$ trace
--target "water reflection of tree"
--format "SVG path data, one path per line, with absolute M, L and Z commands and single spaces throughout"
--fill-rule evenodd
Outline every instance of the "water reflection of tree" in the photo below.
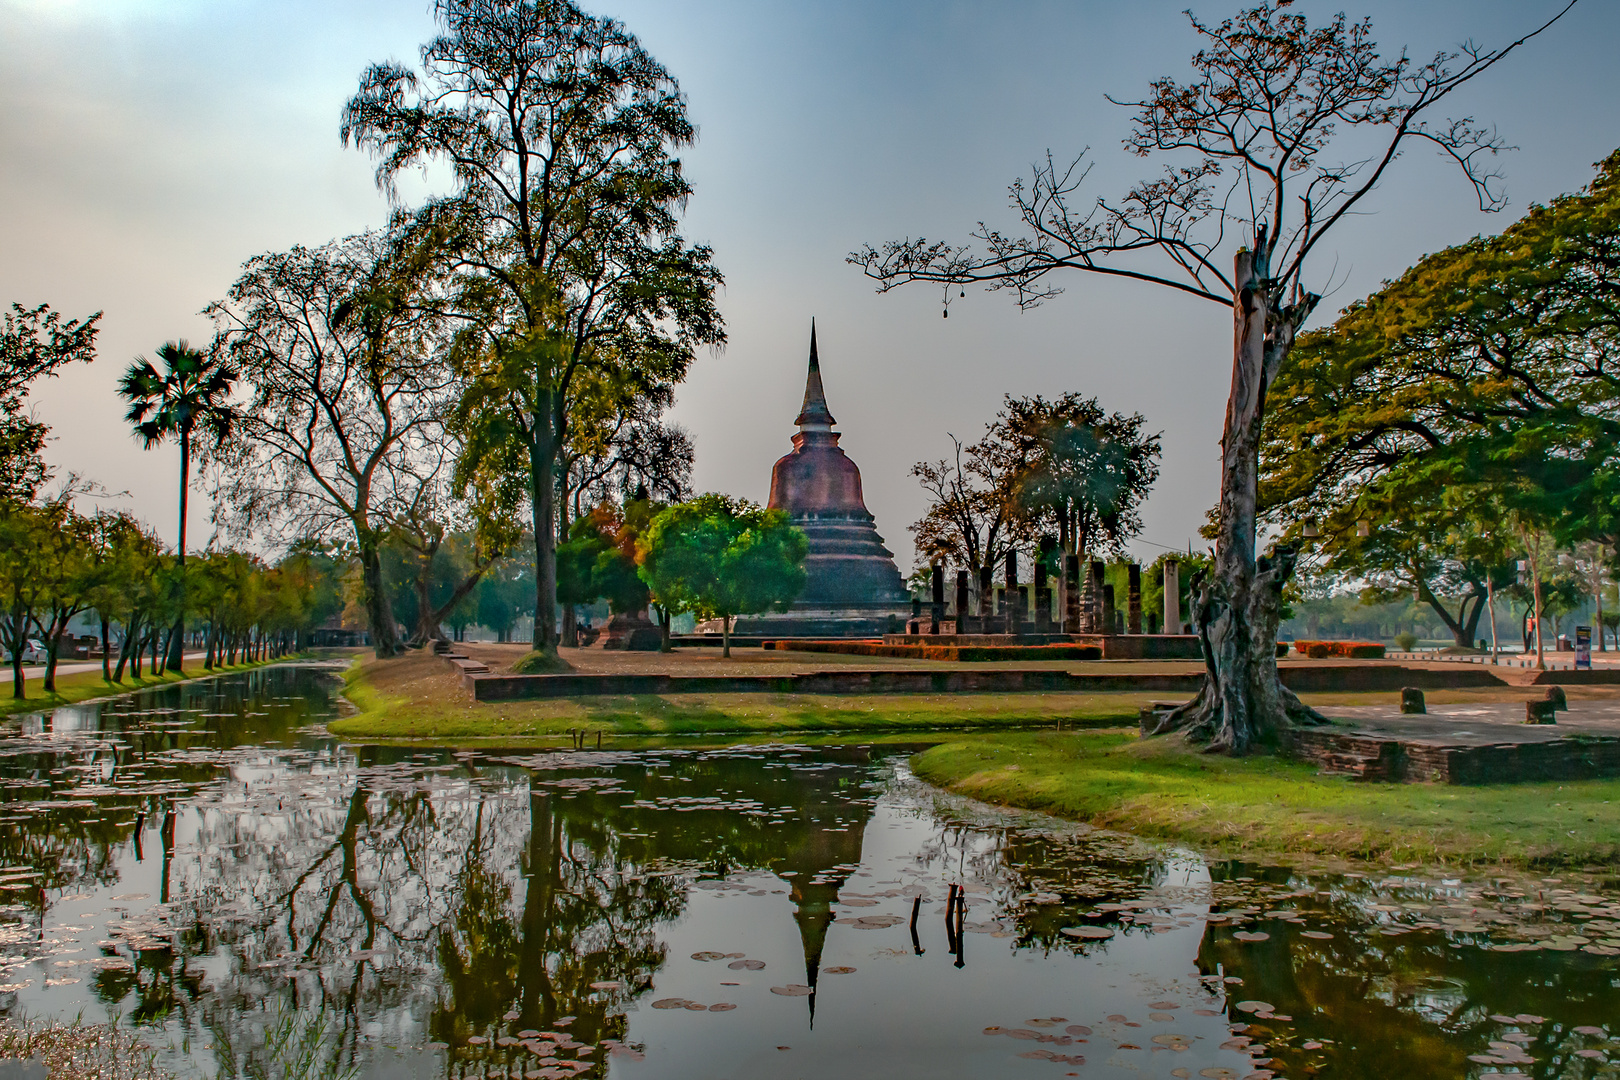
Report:
M 624 1038 L 626 1004 L 646 989 L 666 955 L 658 931 L 685 909 L 688 872 L 711 877 L 760 868 L 786 877 L 812 986 L 839 886 L 858 865 L 870 800 L 855 786 L 869 775 L 865 751 L 838 751 L 806 761 L 760 754 L 686 754 L 620 760 L 617 789 L 563 784 L 584 775 L 612 785 L 588 755 L 562 756 L 563 769 L 471 766 L 449 776 L 371 750 L 356 758 L 306 757 L 308 772 L 284 772 L 272 782 L 217 781 L 246 759 L 218 756 L 187 764 L 184 751 L 201 748 L 207 733 L 132 727 L 124 735 L 119 768 L 139 770 L 145 787 L 205 783 L 181 812 L 190 847 L 172 857 L 171 949 L 140 952 L 131 970 L 105 970 L 95 978 L 99 995 L 140 1023 L 173 1018 L 190 1031 L 211 1025 L 234 1048 L 252 1047 L 267 1003 L 278 1001 L 328 1017 L 333 1061 L 359 1061 L 363 1021 L 427 1017 L 429 1032 L 470 1064 L 495 1052 L 468 1037 L 565 1028 L 583 1043 Z M 150 860 L 172 792 L 127 799 L 123 810 L 91 825 L 58 823 L 0 837 L 0 844 L 33 843 L 31 863 L 97 866 L 98 882 L 116 882 L 116 846 L 129 840 L 134 811 L 145 810 Z M 38 848 L 68 838 L 80 848 L 46 858 Z M 713 800 L 685 813 L 670 808 L 682 798 Z M 221 952 L 230 959 L 224 969 L 197 960 Z M 61 870 L 53 881 L 86 880 L 84 872 Z
M 1220 971 L 1243 980 L 1230 991 L 1236 1000 L 1262 1000 L 1293 1020 L 1285 1024 L 1243 1015 L 1258 1043 L 1273 1033 L 1290 1033 L 1289 1044 L 1269 1043 L 1278 1072 L 1301 1072 L 1308 1055 L 1297 1048 L 1305 1040 L 1329 1040 L 1337 1046 L 1332 1075 L 1384 1079 L 1395 1064 L 1403 1076 L 1463 1076 L 1475 1068 L 1467 1055 L 1492 1053 L 1488 1042 L 1502 1038 L 1504 1025 L 1490 1017 L 1529 1014 L 1557 1022 L 1523 1025 L 1536 1035 L 1523 1049 L 1539 1061 L 1521 1067 L 1530 1076 L 1557 1077 L 1576 1067 L 1571 1054 L 1583 1044 L 1572 1028 L 1612 1023 L 1614 969 L 1604 957 L 1545 951 L 1497 953 L 1484 947 L 1489 934 L 1410 930 L 1393 937 L 1381 933 L 1361 889 L 1338 889 L 1309 903 L 1310 923 L 1335 933 L 1329 941 L 1299 938 L 1299 929 L 1271 919 L 1258 926 L 1271 936 L 1261 943 L 1234 940 L 1234 927 L 1210 926 L 1199 950 L 1198 967 L 1207 974 Z

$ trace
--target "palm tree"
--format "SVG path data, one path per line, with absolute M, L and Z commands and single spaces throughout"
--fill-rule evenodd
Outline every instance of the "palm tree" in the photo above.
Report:
M 219 441 L 228 436 L 234 413 L 227 401 L 238 375 L 218 357 L 192 348 L 184 339 L 164 344 L 156 351 L 166 370 L 162 375 L 145 357 L 137 357 L 119 382 L 119 394 L 131 404 L 126 417 L 147 450 L 168 438 L 178 438 L 181 453 L 178 552 L 182 583 L 186 552 L 186 532 L 190 458 L 193 432 L 199 428 Z M 169 647 L 167 666 L 178 672 L 182 667 L 185 616 L 182 602 Z

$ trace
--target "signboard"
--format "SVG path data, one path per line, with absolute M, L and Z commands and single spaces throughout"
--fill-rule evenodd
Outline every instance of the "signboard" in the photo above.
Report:
M 1591 670 L 1591 627 L 1585 626 L 1577 626 L 1575 640 L 1575 669 Z

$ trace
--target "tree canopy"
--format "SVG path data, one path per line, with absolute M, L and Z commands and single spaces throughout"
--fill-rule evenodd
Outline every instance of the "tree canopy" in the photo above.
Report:
M 805 587 L 808 541 L 803 532 L 792 526 L 786 511 L 765 509 L 741 499 L 712 493 L 664 509 L 653 519 L 642 542 L 643 551 L 640 574 L 659 603 L 670 612 L 691 611 L 705 618 L 722 618 L 725 655 L 729 656 L 731 619 L 737 615 L 772 610 L 785 611 Z
M 411 216 L 414 227 L 445 235 L 455 276 L 451 306 L 463 325 L 454 358 L 464 383 L 459 421 L 479 461 L 520 473 L 528 488 L 536 548 L 537 652 L 554 652 L 559 481 L 568 478 L 561 458 L 585 398 L 649 395 L 682 379 L 697 347 L 722 345 L 725 331 L 713 297 L 721 279 L 707 247 L 688 245 L 677 232 L 678 216 L 692 189 L 674 152 L 695 137 L 675 78 L 618 21 L 589 15 L 568 0 L 525 0 L 497 5 L 474 0 L 438 0 L 434 8 L 442 33 L 422 47 L 419 71 L 389 62 L 370 66 L 344 112 L 342 135 L 378 158 L 377 183 L 394 196 L 399 173 L 434 162 L 449 166 L 455 190 L 428 200 Z
M 1526 541 L 1511 520 L 1552 531 L 1564 542 L 1620 540 L 1620 392 L 1615 370 L 1620 354 L 1620 155 L 1619 151 L 1598 165 L 1598 176 L 1585 190 L 1534 207 L 1505 231 L 1432 254 L 1365 300 L 1352 304 L 1330 328 L 1304 335 L 1274 388 L 1262 451 L 1262 503 L 1273 522 L 1297 538 L 1308 520 L 1330 539 L 1322 559 L 1329 571 L 1367 577 L 1377 600 L 1393 587 L 1409 589 L 1434 608 L 1462 645 L 1472 645 L 1489 574 L 1496 589 L 1513 582 L 1505 563 Z

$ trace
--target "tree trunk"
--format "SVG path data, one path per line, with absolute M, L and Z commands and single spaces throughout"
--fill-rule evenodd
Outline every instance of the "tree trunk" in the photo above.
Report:
M 46 669 L 43 685 L 43 689 L 48 693 L 54 693 L 56 689 L 55 678 L 62 636 L 66 633 L 67 626 L 76 612 L 58 614 L 53 618 L 45 638 L 45 643 L 47 652 Z
M 397 628 L 382 573 L 379 539 L 368 533 L 361 546 L 362 582 L 363 597 L 376 657 L 386 658 L 398 655 L 401 651 Z M 232 648 L 232 663 L 236 651 Z
M 1292 724 L 1326 721 L 1280 683 L 1275 649 L 1283 588 L 1293 571 L 1297 555 L 1291 548 L 1278 547 L 1273 557 L 1255 554 L 1258 492 L 1258 455 L 1267 389 L 1292 344 L 1292 328 L 1303 317 L 1291 312 L 1278 319 L 1268 309 L 1268 268 L 1248 249 L 1238 252 L 1235 269 L 1233 375 L 1224 430 L 1219 532 L 1213 578 L 1199 576 L 1192 611 L 1203 648 L 1207 677 L 1197 697 L 1161 717 L 1153 733 L 1183 730 L 1190 741 L 1205 743 L 1208 751 L 1243 754 L 1260 747 L 1274 747 Z M 1255 245 L 1258 252 L 1265 251 L 1263 234 Z
M 186 601 L 186 581 L 185 577 L 189 475 L 189 426 L 183 424 L 180 431 L 181 473 L 179 508 L 179 527 L 177 549 L 177 560 L 180 573 L 177 617 L 168 644 L 166 666 L 178 674 L 183 672 Z
M 556 621 L 557 589 L 555 520 L 555 487 L 556 442 L 553 418 L 553 392 L 542 390 L 537 393 L 537 405 L 529 448 L 530 456 L 532 524 L 536 554 L 536 606 L 534 616 L 533 650 L 555 657 L 558 644 Z
M 98 612 L 102 657 L 103 678 L 105 682 L 111 682 L 109 620 Z
M 1595 596 L 1595 607 L 1594 626 L 1598 643 L 1598 652 L 1606 651 L 1604 642 L 1603 625 L 1602 590 L 1601 572 Z
M 7 645 L 11 651 L 11 662 L 13 678 L 13 699 L 25 699 L 25 677 L 23 673 L 23 652 L 26 645 L 26 620 L 20 603 L 13 607 L 7 632 Z
M 121 683 L 126 665 L 130 661 L 133 636 L 138 626 L 138 615 L 132 612 L 129 622 L 125 625 L 123 638 L 120 649 L 120 654 L 115 672 L 112 681 Z
M 723 615 L 723 658 L 731 658 L 730 647 L 731 615 Z

